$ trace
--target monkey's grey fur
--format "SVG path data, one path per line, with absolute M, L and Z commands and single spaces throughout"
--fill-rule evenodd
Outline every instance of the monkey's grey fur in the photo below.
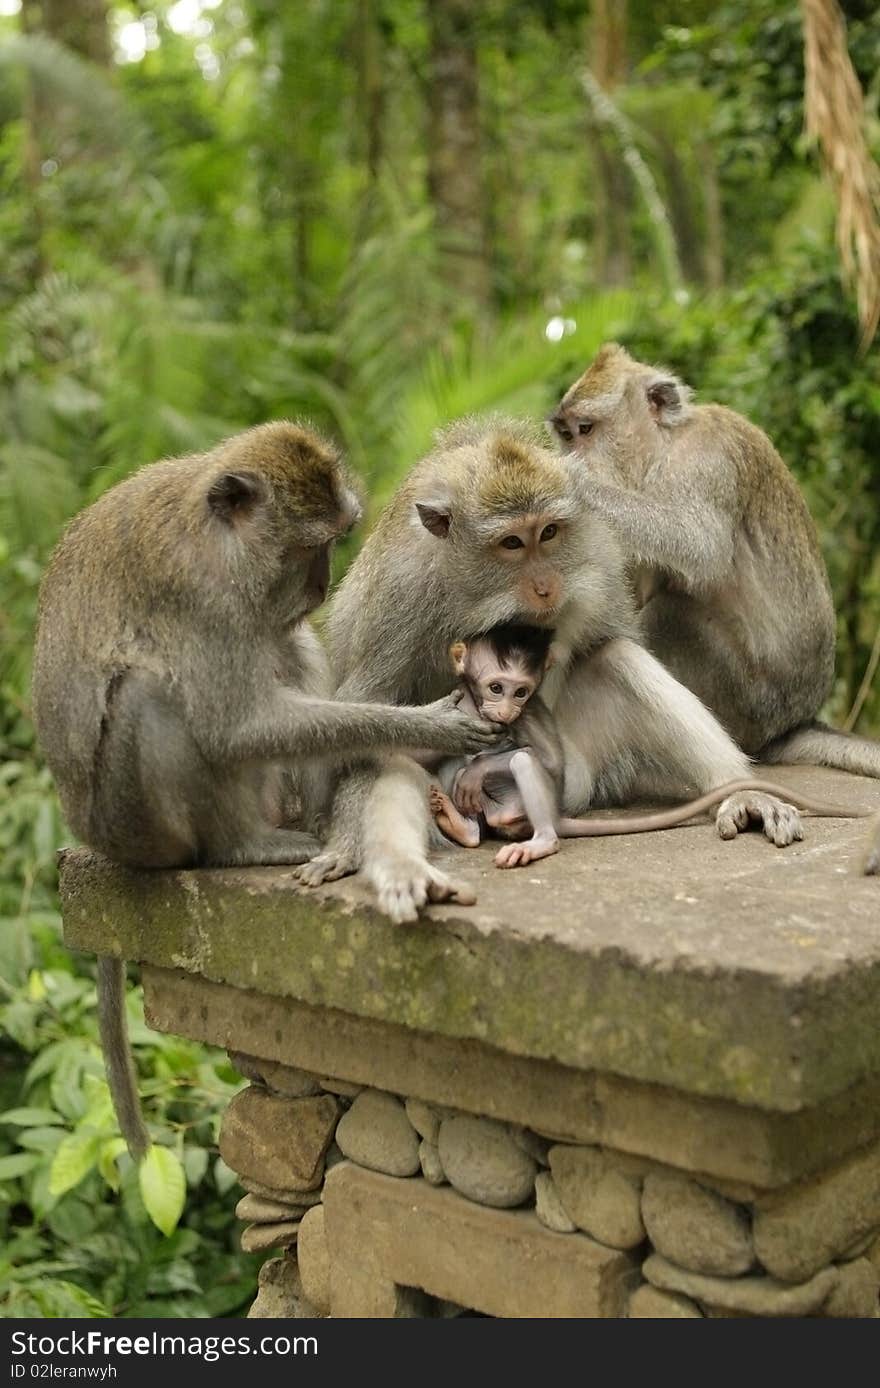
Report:
M 252 429 L 209 452 L 150 465 L 115 487 L 73 521 L 55 551 L 42 584 L 33 676 L 33 706 L 38 735 L 70 825 L 85 842 L 121 863 L 144 868 L 210 864 L 303 863 L 320 847 L 311 833 L 329 795 L 331 761 L 374 748 L 429 748 L 451 753 L 483 750 L 497 743 L 497 732 L 445 700 L 423 710 L 331 701 L 327 661 L 305 618 L 326 596 L 332 545 L 359 517 L 359 505 L 334 450 L 311 431 L 287 422 Z M 99 967 L 102 1036 L 120 1125 L 134 1155 L 142 1154 L 147 1136 L 139 1117 L 124 1026 L 122 966 L 110 960 Z
M 582 463 L 590 484 L 590 505 L 612 524 L 630 561 L 646 644 L 671 672 L 703 700 L 747 753 L 769 762 L 817 764 L 880 777 L 880 745 L 827 727 L 817 717 L 834 679 L 835 618 L 829 584 L 814 525 L 790 472 L 766 435 L 737 413 L 717 405 L 693 406 L 689 390 L 670 372 L 635 361 L 621 348 L 609 343 L 565 394 L 551 421 L 565 448 Z

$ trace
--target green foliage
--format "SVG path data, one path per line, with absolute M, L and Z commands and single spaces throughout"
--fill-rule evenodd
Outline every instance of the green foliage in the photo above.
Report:
M 839 678 L 830 713 L 843 718 L 857 700 L 880 623 L 879 353 L 858 357 L 854 313 L 841 288 L 833 249 L 833 203 L 803 142 L 801 27 L 796 0 L 670 0 L 629 6 L 629 46 L 613 96 L 628 156 L 648 170 L 640 195 L 626 170 L 615 194 L 629 268 L 625 289 L 609 289 L 598 248 L 612 193 L 602 180 L 621 159 L 621 134 L 597 138 L 579 74 L 593 56 L 585 0 L 490 0 L 472 8 L 480 75 L 482 163 L 492 301 L 480 315 L 459 293 L 440 254 L 427 99 L 432 70 L 426 0 L 325 0 L 205 4 L 198 33 L 176 33 L 172 2 L 109 8 L 112 33 L 143 22 L 142 59 L 101 69 L 48 34 L 23 34 L 19 19 L 0 17 L 0 895 L 0 1310 L 9 1317 L 239 1315 L 253 1295 L 256 1260 L 236 1250 L 234 1177 L 215 1152 L 219 1115 L 238 1082 L 222 1055 L 145 1029 L 138 989 L 130 991 L 130 1022 L 153 1151 L 137 1173 L 124 1150 L 108 1100 L 97 1040 L 93 967 L 62 948 L 54 852 L 70 839 L 32 737 L 28 676 L 40 574 L 64 523 L 109 486 L 156 457 L 208 447 L 226 434 L 271 417 L 306 417 L 339 439 L 377 506 L 450 417 L 487 411 L 543 417 L 603 339 L 619 338 L 639 355 L 668 362 L 708 397 L 742 410 L 769 431 L 800 480 L 818 522 L 840 616 Z M 847 3 L 852 53 L 867 93 L 870 138 L 877 140 L 880 24 L 875 6 Z M 657 221 L 643 193 L 653 183 L 669 217 L 688 302 L 664 300 L 656 261 Z M 880 729 L 880 689 L 864 697 L 859 728 Z M 351 558 L 357 538 L 337 555 L 337 575 Z

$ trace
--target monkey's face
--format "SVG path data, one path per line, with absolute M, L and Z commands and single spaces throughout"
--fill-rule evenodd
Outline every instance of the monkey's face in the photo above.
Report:
M 328 592 L 333 544 L 360 519 L 361 509 L 347 474 L 333 448 L 310 430 L 282 422 L 257 427 L 218 450 L 216 470 L 206 493 L 209 511 L 222 539 L 228 582 L 260 603 L 261 616 L 272 625 L 295 624 L 322 603 Z M 231 471 L 229 462 L 241 464 Z
M 667 430 L 687 420 L 690 391 L 670 373 L 635 361 L 622 349 L 612 344 L 602 348 L 589 369 L 570 387 L 547 422 L 563 450 L 581 458 L 594 470 L 609 469 L 621 481 L 638 482 L 660 449 L 667 449 Z
M 424 561 L 442 574 L 444 589 L 469 628 L 486 631 L 499 624 L 520 622 L 544 626 L 554 625 L 572 593 L 585 562 L 589 524 L 582 468 L 575 463 L 499 431 L 476 448 L 463 448 L 442 459 L 437 478 L 425 480 L 421 499 L 415 501 L 415 518 L 433 539 L 424 538 Z
M 549 513 L 523 516 L 512 522 L 499 524 L 489 539 L 489 554 L 492 567 L 506 588 L 515 594 L 519 610 L 531 616 L 548 619 L 557 612 L 563 601 L 565 587 L 559 561 L 564 548 L 565 522 Z
M 480 716 L 494 723 L 509 725 L 516 721 L 540 683 L 541 673 L 530 669 L 522 662 L 501 662 L 489 643 L 478 641 L 468 645 L 460 644 L 452 648 L 456 671 L 465 682 Z

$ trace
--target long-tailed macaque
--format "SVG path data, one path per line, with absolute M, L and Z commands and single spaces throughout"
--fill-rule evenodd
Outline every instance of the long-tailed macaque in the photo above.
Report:
M 557 853 L 560 838 L 594 837 L 664 830 L 680 826 L 739 791 L 762 791 L 796 803 L 797 808 L 822 816 L 853 818 L 870 812 L 829 805 L 762 779 L 734 782 L 674 808 L 647 814 L 596 818 L 569 818 L 560 813 L 564 786 L 564 753 L 554 716 L 540 697 L 541 680 L 552 663 L 552 631 L 538 627 L 503 626 L 451 646 L 452 666 L 463 687 L 463 703 L 477 714 L 506 728 L 510 746 L 466 758 L 444 759 L 436 769 L 428 795 L 435 824 L 450 841 L 465 847 L 477 847 L 486 831 L 514 840 L 497 851 L 495 862 L 501 869 L 521 866 Z M 793 837 L 803 838 L 799 826 Z
M 566 453 L 581 462 L 590 484 L 590 507 L 612 525 L 628 558 L 647 648 L 717 716 L 740 747 L 762 761 L 825 765 L 864 775 L 880 777 L 880 745 L 827 727 L 816 717 L 832 686 L 836 624 L 829 583 L 813 522 L 791 474 L 766 435 L 739 414 L 716 404 L 693 405 L 689 388 L 668 371 L 635 361 L 619 345 L 604 345 L 586 372 L 568 389 L 550 421 Z
M 332 701 L 326 659 L 305 618 L 327 595 L 332 546 L 359 519 L 360 507 L 336 452 L 312 431 L 283 421 L 252 429 L 204 453 L 145 466 L 74 519 L 59 543 L 42 583 L 33 675 L 33 708 L 39 739 L 71 827 L 86 843 L 125 865 L 162 868 L 207 864 L 303 863 L 320 847 L 312 833 L 329 791 L 331 761 L 373 749 L 428 747 L 449 753 L 477 752 L 498 742 L 498 731 L 444 698 L 424 709 Z M 124 1022 L 122 961 L 102 958 L 98 974 L 102 1036 L 117 1116 L 133 1155 L 140 1156 L 150 1143 L 139 1110 Z
M 639 793 L 704 792 L 748 777 L 749 761 L 696 696 L 677 681 L 643 646 L 620 546 L 608 524 L 589 507 L 589 480 L 579 458 L 547 452 L 524 425 L 464 425 L 445 433 L 429 456 L 416 466 L 384 512 L 335 596 L 327 626 L 339 697 L 400 701 L 436 697 L 450 688 L 448 646 L 462 634 L 513 622 L 552 627 L 567 658 L 556 667 L 555 716 L 564 751 L 563 813 L 580 816 L 590 805 L 621 802 Z M 314 885 L 363 867 L 384 911 L 397 921 L 413 920 L 427 900 L 471 900 L 473 896 L 428 862 L 428 778 L 412 759 L 396 758 L 387 763 L 354 765 L 337 792 L 329 841 L 324 852 L 298 872 L 302 881 Z M 797 830 L 797 811 L 760 792 L 742 792 L 720 806 L 716 823 L 725 838 L 755 819 L 774 842 L 790 844 Z

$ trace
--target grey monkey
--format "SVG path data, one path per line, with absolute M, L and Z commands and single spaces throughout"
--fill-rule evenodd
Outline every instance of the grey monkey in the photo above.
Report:
M 465 423 L 445 433 L 429 456 L 417 464 L 383 514 L 334 598 L 327 627 L 340 697 L 404 700 L 436 697 L 451 687 L 447 648 L 462 634 L 513 621 L 553 627 L 563 656 L 541 687 L 555 713 L 564 754 L 564 814 L 580 815 L 591 805 L 622 801 L 638 793 L 704 792 L 749 777 L 749 761 L 703 704 L 643 647 L 619 541 L 588 501 L 589 483 L 579 458 L 555 455 L 540 446 L 527 425 Z M 310 886 L 363 868 L 387 914 L 397 921 L 413 920 L 425 901 L 473 897 L 428 862 L 428 777 L 412 759 L 398 757 L 381 765 L 360 762 L 340 784 L 326 850 L 298 872 Z M 715 823 L 726 838 L 755 818 L 774 842 L 785 845 L 800 833 L 797 811 L 760 792 L 741 792 L 721 805 Z
M 564 395 L 550 422 L 565 451 L 580 461 L 591 484 L 590 505 L 612 525 L 628 557 L 646 645 L 680 681 L 697 694 L 747 753 L 763 761 L 822 765 L 880 777 L 880 744 L 827 727 L 817 716 L 832 687 L 836 622 L 828 578 L 814 525 L 792 475 L 766 435 L 739 414 L 716 404 L 693 405 L 689 388 L 668 371 L 638 362 L 617 344 L 607 344 Z
M 341 758 L 375 748 L 426 747 L 450 753 L 485 750 L 497 742 L 497 732 L 444 698 L 424 709 L 332 701 L 327 661 L 305 617 L 326 597 L 333 543 L 359 519 L 360 506 L 335 450 L 311 430 L 281 421 L 249 430 L 204 453 L 142 467 L 72 521 L 52 557 L 41 587 L 33 676 L 33 709 L 38 735 L 71 828 L 89 845 L 132 867 L 169 868 L 203 864 L 304 863 L 320 848 L 313 831 L 330 795 L 332 766 Z M 140 1157 L 149 1141 L 139 1110 L 124 1022 L 124 974 L 121 960 L 99 960 L 99 1015 L 113 1098 L 123 1133 L 133 1154 Z M 287 827 L 293 811 L 302 828 Z

